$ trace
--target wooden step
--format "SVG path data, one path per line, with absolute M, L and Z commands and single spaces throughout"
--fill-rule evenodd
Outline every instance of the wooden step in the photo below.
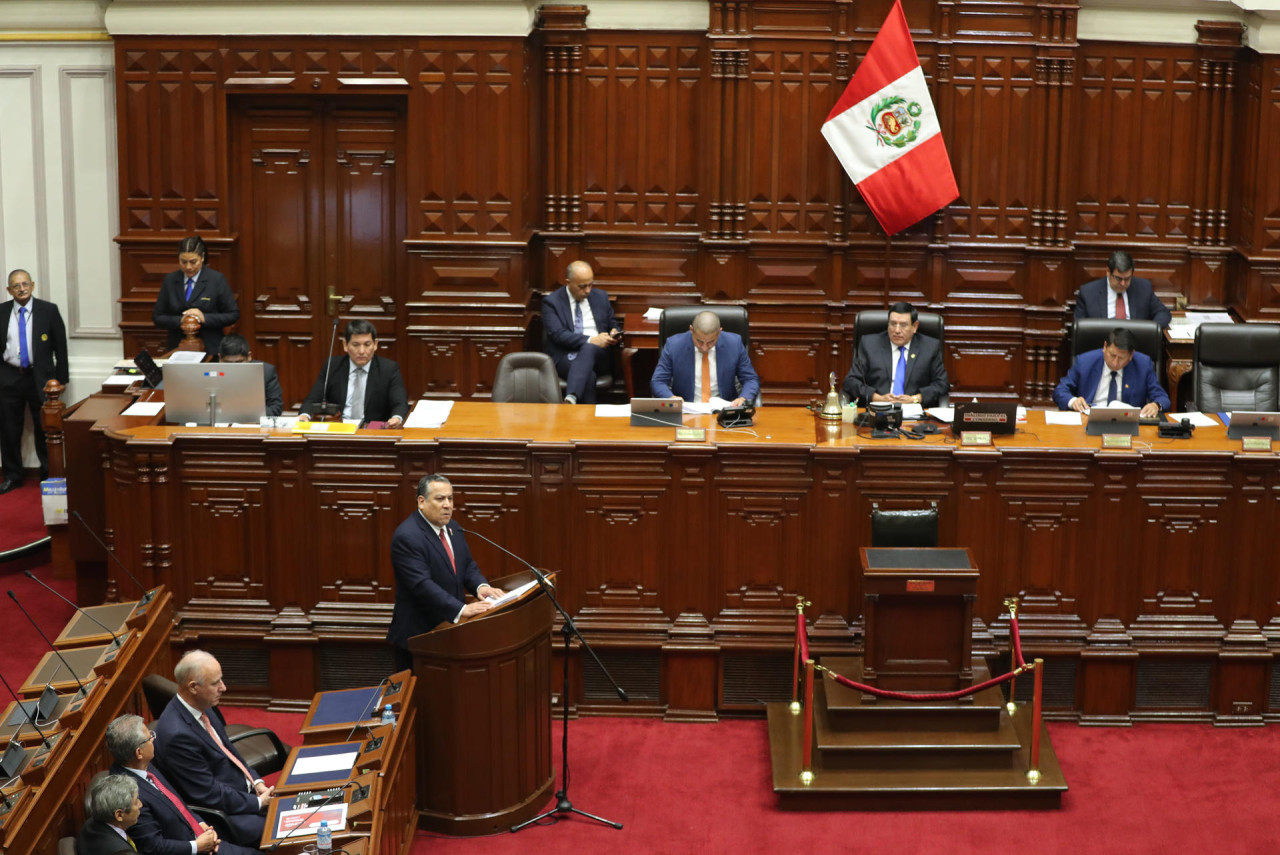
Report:
M 826 676 L 821 683 L 825 688 L 830 721 L 835 729 L 855 728 L 859 730 L 900 730 L 914 732 L 996 732 L 1000 727 L 1001 717 L 1005 712 L 1004 696 L 999 686 L 987 688 L 965 701 L 935 701 L 917 702 L 874 697 L 847 687 Z M 856 656 L 822 657 L 821 664 L 844 677 L 857 681 L 862 681 L 862 658 Z M 991 677 L 984 662 L 976 659 L 972 665 L 975 685 Z
M 1030 706 L 1022 705 L 1011 719 L 1019 744 L 1007 768 L 895 769 L 815 769 L 815 779 L 807 786 L 801 782 L 804 714 L 792 714 L 787 703 L 769 703 L 767 709 L 773 783 L 781 808 L 794 810 L 1029 809 L 1059 809 L 1062 793 L 1068 789 L 1049 739 L 1048 730 L 1041 724 L 1041 777 L 1035 785 L 1026 780 L 1030 751 Z

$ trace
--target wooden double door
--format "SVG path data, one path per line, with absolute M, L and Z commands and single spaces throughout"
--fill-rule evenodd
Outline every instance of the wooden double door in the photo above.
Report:
M 339 322 L 338 335 L 350 318 L 366 318 L 376 325 L 382 349 L 394 351 L 402 318 L 405 259 L 405 144 L 407 107 L 404 99 L 391 96 L 298 98 L 255 95 L 230 98 L 232 215 L 240 236 L 236 278 L 241 310 L 239 331 L 248 338 L 254 356 L 278 367 L 286 408 L 301 403 L 329 352 L 333 323 Z

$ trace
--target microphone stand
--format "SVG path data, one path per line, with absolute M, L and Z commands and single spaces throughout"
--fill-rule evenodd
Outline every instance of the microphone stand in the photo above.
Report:
M 332 364 L 332 354 L 339 322 L 339 318 L 335 317 L 333 321 L 330 346 L 326 362 L 325 378 L 322 393 L 322 401 L 316 405 L 316 414 L 327 418 L 341 413 L 341 404 L 327 402 L 328 385 Z
M 38 578 L 29 570 L 24 570 L 23 575 L 47 590 L 61 600 L 72 607 L 78 613 L 86 617 L 110 635 L 112 639 L 111 647 L 118 650 L 123 644 L 122 639 L 107 626 L 87 611 L 74 603 Z
M 589 813 L 575 807 L 568 797 L 569 775 L 568 747 L 569 717 L 569 654 L 571 639 L 576 636 L 581 646 L 592 658 L 601 671 L 613 686 L 621 701 L 627 702 L 630 698 L 605 667 L 554 594 L 554 588 L 543 574 L 529 562 L 480 533 L 469 529 L 461 529 L 466 534 L 472 534 L 513 558 L 532 571 L 541 588 L 563 619 L 561 630 L 563 647 L 562 704 L 562 752 L 561 787 L 555 794 L 556 804 L 554 808 L 511 828 L 512 834 L 548 818 L 571 814 L 576 814 L 620 830 L 624 825 Z

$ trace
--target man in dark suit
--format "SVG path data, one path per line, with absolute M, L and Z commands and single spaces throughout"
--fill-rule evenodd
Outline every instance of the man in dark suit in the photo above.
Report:
M 1171 319 L 1171 313 L 1155 294 L 1150 280 L 1134 277 L 1134 263 L 1132 257 L 1124 250 L 1116 250 L 1108 258 L 1108 276 L 1088 282 L 1079 288 L 1075 308 L 1075 318 L 1106 318 L 1156 321 L 1161 329 L 1167 328 Z
M 909 303 L 899 302 L 890 307 L 887 332 L 864 336 L 860 341 L 851 367 L 843 383 L 843 390 L 850 401 L 858 400 L 865 405 L 871 402 L 914 403 L 929 407 L 936 406 L 941 398 L 949 392 L 949 382 L 943 361 L 940 341 L 918 332 L 918 311 Z
M 346 356 L 330 357 L 326 368 L 322 368 L 312 388 L 301 406 L 299 419 L 305 421 L 321 410 L 323 404 L 339 407 L 342 419 L 362 422 L 385 421 L 388 428 L 400 428 L 409 411 L 407 397 L 398 363 L 377 355 L 377 330 L 370 321 L 358 319 L 348 322 L 342 338 Z
M 272 417 L 281 415 L 283 407 L 283 396 L 276 368 L 269 363 L 262 362 L 264 375 L 264 393 L 266 409 L 266 415 Z M 224 337 L 219 345 L 219 362 L 235 364 L 253 361 L 247 340 L 238 334 L 231 334 Z
M 123 775 L 136 782 L 141 808 L 136 822 L 128 832 L 138 850 L 145 855 L 190 855 L 217 850 L 223 855 L 249 852 L 245 848 L 219 840 L 217 832 L 201 821 L 181 798 L 165 776 L 152 765 L 155 753 L 156 734 L 148 730 L 145 721 L 138 715 L 122 715 L 110 722 L 105 731 L 106 746 L 113 761 L 109 771 L 114 775 Z
M 12 299 L 0 304 L 0 322 L 5 325 L 6 335 L 0 367 L 0 463 L 4 477 L 0 482 L 0 495 L 22 486 L 24 479 L 21 445 L 25 413 L 30 412 L 42 479 L 48 475 L 48 453 L 39 410 L 45 401 L 44 386 L 51 378 L 65 385 L 68 381 L 68 363 L 65 327 L 56 304 L 33 298 L 34 283 L 27 271 L 19 269 L 9 274 L 7 289 Z
M 1151 418 L 1170 407 L 1170 397 L 1159 383 L 1152 359 L 1136 350 L 1136 338 L 1130 330 L 1118 328 L 1109 333 L 1103 348 L 1080 354 L 1067 374 L 1056 387 L 1053 396 L 1060 409 L 1087 413 L 1091 406 L 1104 406 L 1114 401 L 1141 408 L 1140 417 Z
M 90 781 L 85 798 L 86 821 L 78 836 L 76 850 L 79 855 L 136 855 L 128 833 L 138 820 L 141 806 L 134 780 L 130 777 L 105 773 L 100 773 Z
M 685 400 L 709 402 L 714 397 L 729 401 L 732 408 L 756 400 L 761 387 L 740 335 L 722 330 L 719 316 L 709 310 L 696 314 L 688 331 L 670 337 L 664 344 L 658 363 L 651 380 L 651 389 L 654 396 L 662 398 L 679 397 Z
M 596 375 L 607 372 L 610 358 L 608 349 L 621 343 L 621 336 L 606 292 L 593 286 L 593 270 L 585 261 L 574 261 L 566 269 L 566 284 L 545 297 L 542 304 L 543 325 L 546 337 L 544 349 L 552 358 L 559 376 L 566 381 L 565 403 L 595 403 Z
M 153 322 L 157 327 L 168 330 L 166 345 L 168 349 L 176 348 L 182 339 L 181 322 L 185 315 L 194 315 L 200 323 L 199 337 L 204 344 L 206 354 L 217 354 L 224 328 L 237 322 L 240 313 L 237 302 L 224 276 L 215 270 L 204 267 L 208 252 L 203 241 L 198 235 L 182 239 L 179 249 L 179 270 L 167 274 L 163 280 L 153 310 Z
M 395 647 L 397 669 L 411 667 L 411 657 L 407 649 L 408 639 L 447 621 L 454 622 L 488 610 L 491 606 L 487 599 L 502 596 L 504 592 L 488 584 L 471 555 L 460 526 L 452 520 L 454 497 L 452 485 L 443 475 L 428 475 L 419 480 L 416 496 L 416 509 L 395 531 L 391 544 L 391 554 L 396 582 L 395 604 L 387 640 Z M 464 604 L 466 593 L 473 593 L 479 601 Z
M 175 668 L 178 691 L 156 722 L 156 762 L 185 802 L 221 810 L 225 813 L 236 842 L 250 847 L 261 839 L 264 826 L 263 811 L 273 792 L 243 760 L 228 739 L 223 718 L 216 706 L 225 690 L 221 668 L 214 656 L 196 649 L 184 655 Z

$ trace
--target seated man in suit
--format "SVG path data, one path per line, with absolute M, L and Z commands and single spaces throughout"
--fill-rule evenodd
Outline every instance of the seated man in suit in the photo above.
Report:
M 280 416 L 283 408 L 283 396 L 276 368 L 269 363 L 263 362 L 265 403 L 267 416 Z M 219 362 L 235 364 L 253 361 L 247 340 L 237 334 L 231 334 L 224 337 L 219 345 Z
M 156 762 L 185 802 L 221 810 L 225 813 L 236 842 L 250 847 L 261 839 L 265 823 L 263 812 L 274 791 L 241 758 L 227 736 L 224 719 L 216 706 L 225 690 L 220 665 L 212 655 L 200 650 L 193 650 L 184 655 L 175 668 L 174 678 L 178 685 L 178 693 L 168 704 L 156 723 Z
M 1055 389 L 1053 399 L 1060 409 L 1087 413 L 1091 406 L 1105 406 L 1112 402 L 1141 407 L 1140 416 L 1147 419 L 1170 407 L 1170 397 L 1159 383 L 1153 362 L 1147 355 L 1136 351 L 1136 338 L 1130 330 L 1118 328 L 1109 333 L 1103 348 L 1081 354 Z
M 1104 318 L 1142 320 L 1154 320 L 1161 329 L 1168 327 L 1171 319 L 1171 313 L 1155 294 L 1150 280 L 1134 277 L 1134 262 L 1130 255 L 1121 249 L 1112 253 L 1108 260 L 1108 276 L 1088 282 L 1079 288 L 1075 308 L 1075 318 Z
M 929 407 L 936 406 L 941 398 L 949 392 L 949 380 L 943 363 L 941 343 L 933 337 L 919 333 L 918 311 L 909 303 L 899 302 L 892 305 L 889 310 L 887 331 L 862 337 L 850 369 L 843 383 L 843 391 L 850 401 L 860 401 L 864 406 L 871 402 L 914 403 Z
M 545 350 L 552 358 L 559 376 L 566 381 L 565 404 L 594 403 L 597 374 L 607 372 L 609 363 L 608 349 L 621 343 L 621 336 L 606 292 L 593 286 L 593 270 L 585 261 L 574 261 L 567 267 L 566 284 L 545 297 L 542 304 L 543 325 L 546 336 Z
M 454 622 L 492 608 L 487 598 L 503 596 L 502 590 L 488 584 L 472 557 L 460 526 L 452 520 L 454 497 L 451 482 L 442 475 L 427 475 L 419 481 L 416 494 L 416 509 L 395 531 L 391 545 L 391 555 L 396 581 L 395 604 L 387 639 L 395 649 L 397 670 L 411 667 L 412 660 L 407 648 L 408 638 L 428 631 L 445 621 Z M 466 593 L 473 593 L 479 601 L 464 604 Z
M 679 397 L 685 400 L 708 402 L 714 397 L 730 401 L 730 407 L 739 407 L 748 402 L 754 402 L 759 393 L 760 384 L 740 335 L 722 330 L 719 316 L 711 311 L 704 311 L 696 315 L 688 331 L 671 337 L 665 342 L 651 381 L 652 394 L 661 398 Z
M 86 820 L 78 836 L 76 848 L 77 855 L 135 855 L 128 833 L 138 820 L 141 807 L 136 784 L 132 778 L 103 772 L 94 777 L 89 784 L 85 797 Z
M 105 733 L 106 746 L 113 761 L 109 771 L 114 775 L 126 776 L 137 784 L 136 791 L 141 807 L 136 823 L 128 832 L 139 852 L 148 855 L 189 855 L 217 850 L 223 855 L 249 852 L 245 848 L 219 840 L 217 833 L 195 815 L 176 793 L 174 788 L 161 772 L 152 765 L 155 753 L 156 734 L 150 731 L 141 716 L 125 714 L 108 723 Z
M 321 370 L 313 387 L 302 404 L 299 417 L 301 421 L 308 421 L 323 403 L 341 406 L 341 419 L 362 422 L 385 421 L 388 428 L 394 429 L 401 426 L 409 410 L 406 392 L 398 364 L 377 355 L 377 329 L 367 320 L 358 319 L 348 322 L 342 337 L 346 355 L 331 357 Z

